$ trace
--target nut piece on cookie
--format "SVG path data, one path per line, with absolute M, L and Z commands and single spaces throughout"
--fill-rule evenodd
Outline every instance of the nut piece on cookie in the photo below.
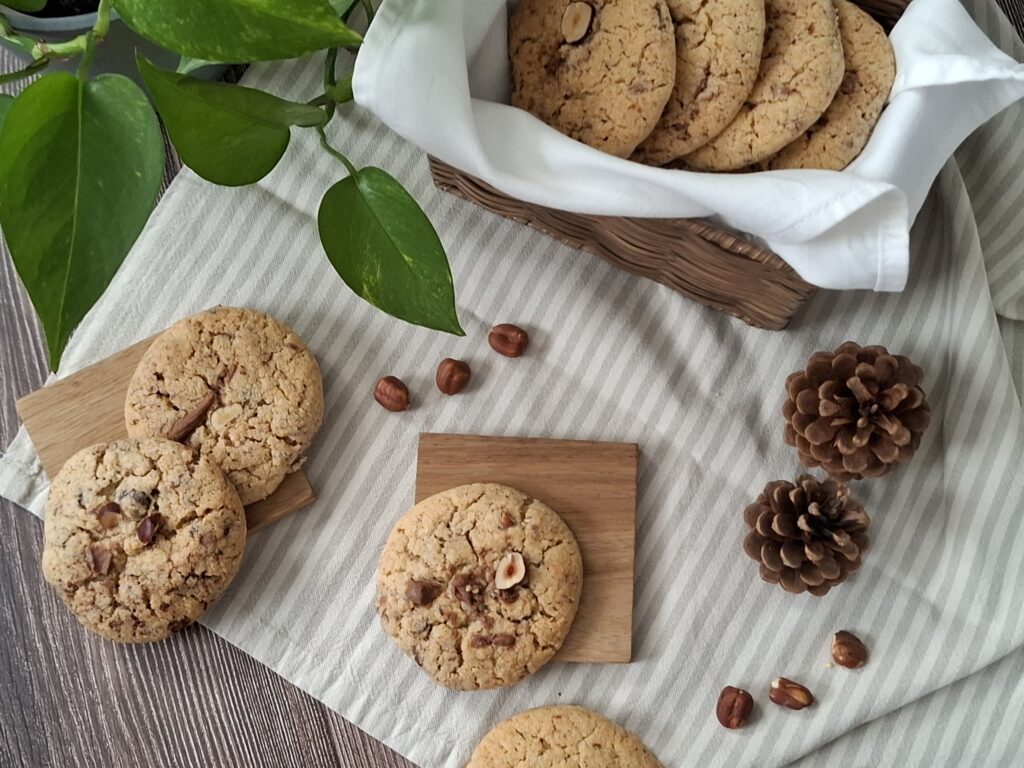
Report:
M 207 456 L 221 467 L 237 490 L 244 505 L 267 498 L 301 462 L 322 421 L 324 408 L 322 382 L 317 362 L 298 336 L 277 320 L 256 310 L 220 307 L 181 320 L 159 336 L 144 354 L 129 384 L 125 406 L 126 429 L 131 437 L 164 437 L 181 442 L 197 454 Z
M 122 440 L 90 447 L 72 456 L 55 476 L 47 502 L 44 528 L 43 575 L 86 628 L 108 639 L 121 642 L 155 642 L 197 619 L 234 578 L 243 557 L 246 534 L 245 514 L 238 494 L 215 463 L 178 443 L 160 438 Z
M 568 633 L 578 608 L 582 583 L 582 559 L 572 531 L 552 509 L 517 490 L 496 484 L 471 484 L 446 491 L 419 502 L 396 523 L 383 547 L 377 572 L 377 609 L 384 629 L 432 679 L 452 689 L 471 690 L 510 685 L 537 671 L 557 652 Z

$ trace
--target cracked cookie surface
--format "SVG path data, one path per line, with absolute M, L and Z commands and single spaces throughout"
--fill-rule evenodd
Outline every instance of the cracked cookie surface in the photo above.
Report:
M 805 132 L 828 108 L 843 79 L 844 61 L 836 11 L 832 0 L 765 0 L 766 35 L 759 72 L 750 95 L 733 120 L 716 137 L 682 159 L 686 167 L 697 170 L 736 170 L 756 163 L 774 154 Z
M 835 0 L 845 60 L 845 74 L 838 92 L 823 116 L 802 136 L 784 148 L 766 163 L 769 169 L 808 168 L 842 170 L 859 155 L 866 144 L 886 102 L 895 78 L 895 61 L 891 45 L 883 28 L 867 12 L 845 0 Z
M 651 165 L 662 165 L 700 147 L 719 133 L 731 122 L 750 94 L 759 71 L 765 30 L 765 0 L 666 0 L 675 28 L 677 66 L 674 88 L 663 113 L 652 134 L 639 145 L 632 159 Z
M 145 353 L 129 384 L 125 406 L 126 427 L 130 437 L 172 436 L 199 453 L 214 459 L 237 489 L 243 505 L 266 498 L 278 487 L 288 473 L 297 469 L 322 421 L 324 409 L 322 382 L 317 362 L 300 338 L 276 319 L 255 310 L 219 307 L 181 320 L 159 336 Z
M 470 690 L 510 685 L 537 671 L 557 652 L 568 633 L 577 610 L 582 587 L 582 559 L 575 537 L 561 518 L 543 503 L 502 484 L 464 485 L 426 498 L 407 512 L 394 526 L 382 551 L 377 572 L 377 610 L 384 628 L 433 680 L 453 689 Z
M 45 577 L 84 626 L 109 640 L 124 642 L 150 642 L 160 640 L 195 620 L 224 590 L 238 571 L 245 547 L 246 523 L 242 503 L 220 469 L 206 457 L 196 459 L 187 447 L 158 437 L 139 440 L 128 439 L 86 448 L 70 458 L 53 480 L 46 506 L 42 568 Z
M 484 737 L 473 752 L 466 768 L 522 768 L 526 766 L 541 766 L 551 768 L 660 768 L 660 764 L 637 737 L 614 722 L 590 710 L 576 706 L 551 706 L 532 709 L 515 715 L 499 724 Z
M 588 0 L 593 15 L 582 40 L 568 44 L 561 30 L 563 16 L 573 0 L 523 0 L 510 19 L 509 52 L 512 71 L 512 105 L 525 109 L 564 134 L 617 157 L 629 157 L 640 142 L 650 134 L 661 115 L 674 85 L 676 68 L 675 33 L 665 0 Z

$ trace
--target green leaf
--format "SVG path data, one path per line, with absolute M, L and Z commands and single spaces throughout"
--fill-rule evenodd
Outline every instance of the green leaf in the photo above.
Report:
M 431 223 L 416 202 L 396 180 L 379 168 L 369 167 L 359 170 L 330 188 L 321 202 L 318 214 L 318 226 L 321 240 L 330 261 L 341 277 L 354 292 L 373 305 L 394 316 L 415 324 L 465 336 L 457 317 L 451 272 L 441 243 Z
M 29 85 L 10 107 L 0 138 L 0 222 L 17 270 L 42 321 L 50 355 L 50 366 L 55 369 L 71 332 L 104 291 L 144 225 L 155 202 L 163 171 L 164 151 L 158 120 L 144 92 L 127 77 L 107 74 L 86 83 L 67 73 L 52 73 Z
M 239 186 L 257 182 L 274 168 L 286 150 L 290 139 L 289 126 L 321 126 L 328 118 L 322 109 L 280 99 L 264 92 L 242 86 L 207 82 L 189 76 L 161 70 L 139 54 L 137 58 L 138 67 L 154 98 L 169 135 L 183 162 L 208 181 L 228 186 Z
M 2 132 L 3 126 L 8 112 L 14 101 L 14 97 L 4 94 L 0 94 L 0 132 Z
M 358 0 L 328 0 L 335 12 L 339 17 L 344 15 Z
M 182 56 L 175 71 L 180 74 L 189 74 L 199 69 L 209 66 L 215 66 L 222 65 L 224 62 L 216 62 Z
M 330 47 L 358 44 L 362 38 L 342 22 L 327 0 L 113 0 L 114 7 L 125 22 L 139 34 L 165 48 L 192 58 L 235 63 L 290 58 Z
M 3 5 L 18 11 L 29 12 L 35 12 L 41 10 L 45 7 L 47 0 L 4 0 L 2 4 Z

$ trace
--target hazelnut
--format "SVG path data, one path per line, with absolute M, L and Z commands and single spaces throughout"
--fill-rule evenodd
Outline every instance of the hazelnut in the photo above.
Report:
M 493 645 L 501 647 L 511 647 L 515 645 L 516 639 L 514 635 L 510 634 L 497 634 L 493 636 L 491 641 Z
M 100 575 L 105 575 L 109 572 L 112 561 L 112 554 L 110 550 L 101 544 L 91 544 L 87 551 L 87 556 L 91 567 L 94 572 Z
M 443 591 L 443 586 L 437 582 L 426 580 L 410 580 L 407 585 L 406 590 L 406 595 L 410 602 L 418 606 L 423 606 L 431 604 Z
M 526 331 L 512 324 L 500 324 L 493 327 L 489 333 L 488 342 L 494 350 L 508 357 L 518 357 L 523 354 L 529 342 L 529 337 Z
M 230 424 L 242 415 L 242 406 L 238 403 L 233 403 L 217 409 L 211 413 L 209 421 L 213 430 L 219 433 L 223 431 Z
M 471 375 L 471 370 L 469 365 L 463 361 L 445 357 L 438 366 L 436 374 L 436 383 L 439 390 L 446 395 L 454 395 L 462 391 L 469 382 Z
M 510 589 L 522 581 L 526 574 L 526 568 L 522 555 L 517 552 L 510 552 L 503 556 L 496 567 L 495 578 L 495 585 L 497 589 L 502 590 Z
M 95 512 L 100 526 L 105 529 L 110 529 L 115 527 L 120 523 L 122 511 L 120 505 L 112 501 L 104 504 L 97 508 Z
M 864 666 L 867 660 L 868 654 L 865 644 L 855 635 L 842 629 L 834 634 L 831 651 L 833 660 L 839 665 L 849 669 L 856 669 Z
M 753 700 L 751 694 L 745 690 L 728 686 L 722 690 L 717 703 L 716 714 L 719 721 L 725 728 L 734 729 L 742 727 L 747 721 L 753 709 Z
M 782 707 L 794 710 L 800 710 L 810 706 L 814 703 L 813 695 L 806 687 L 796 682 L 783 677 L 779 677 L 772 681 L 769 692 L 770 700 Z
M 564 11 L 561 23 L 561 31 L 566 43 L 573 44 L 582 40 L 589 32 L 594 12 L 592 7 L 587 2 L 571 2 Z
M 386 376 L 377 381 L 374 391 L 374 397 L 377 402 L 386 409 L 393 412 L 399 412 L 407 410 L 410 406 L 409 390 L 403 381 L 393 376 Z
M 137 538 L 145 545 L 149 545 L 153 540 L 163 522 L 162 514 L 154 513 L 148 516 L 139 523 L 137 527 Z
M 198 404 L 175 421 L 165 435 L 169 440 L 180 442 L 186 440 L 205 420 L 206 415 L 216 400 L 216 395 L 212 392 L 208 392 L 198 403 Z

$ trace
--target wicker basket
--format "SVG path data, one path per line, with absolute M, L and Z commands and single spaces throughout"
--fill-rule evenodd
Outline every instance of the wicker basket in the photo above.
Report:
M 473 177 L 432 157 L 428 160 L 435 186 L 462 197 L 486 209 L 535 228 L 571 246 L 599 256 L 619 268 L 664 284 L 693 300 L 735 316 L 753 326 L 771 330 L 784 330 L 799 307 L 818 289 L 802 280 L 778 255 L 745 239 L 741 235 L 700 220 L 682 219 L 650 219 L 583 215 L 538 206 L 514 199 Z M 899 19 L 909 0 L 855 0 L 888 30 Z

